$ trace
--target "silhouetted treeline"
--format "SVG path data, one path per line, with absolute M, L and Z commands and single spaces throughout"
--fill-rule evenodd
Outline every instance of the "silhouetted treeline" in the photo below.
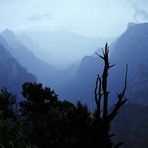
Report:
M 88 110 L 87 106 L 82 104 L 81 102 L 77 102 L 75 105 L 67 101 L 63 101 L 59 100 L 57 95 L 51 90 L 47 87 L 43 88 L 42 84 L 27 82 L 22 85 L 22 94 L 25 99 L 19 103 L 19 108 L 16 102 L 15 96 L 10 93 L 5 89 L 2 89 L 0 95 L 0 144 L 6 147 L 25 148 L 28 146 L 33 147 L 46 148 L 50 147 L 57 148 L 63 148 L 67 147 L 71 148 L 81 146 L 86 146 L 91 145 L 91 141 L 92 127 L 94 121 L 94 117 Z

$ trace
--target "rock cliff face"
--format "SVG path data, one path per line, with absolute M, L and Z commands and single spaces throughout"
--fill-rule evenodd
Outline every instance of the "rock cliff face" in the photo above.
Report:
M 139 103 L 143 105 L 148 105 L 148 91 L 147 93 L 148 87 L 148 23 L 144 23 L 142 24 L 134 24 L 130 25 L 127 29 L 116 41 L 113 48 L 112 49 L 112 53 L 111 58 L 114 63 L 117 64 L 117 68 L 115 68 L 115 73 L 114 75 L 118 80 L 120 82 L 123 76 L 121 78 L 120 73 L 125 73 L 123 72 L 125 64 L 128 64 L 129 68 L 128 77 L 128 93 L 129 101 L 135 103 Z

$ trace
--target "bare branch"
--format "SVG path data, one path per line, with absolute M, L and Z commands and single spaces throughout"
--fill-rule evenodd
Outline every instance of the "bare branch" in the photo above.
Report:
M 100 116 L 100 109 L 101 111 L 100 104 L 101 106 L 100 102 L 101 104 L 101 99 L 102 95 L 101 88 L 102 87 L 101 84 L 102 86 L 101 77 L 98 75 L 100 74 L 98 74 L 96 82 L 95 91 L 94 90 L 95 95 L 95 99 L 97 106 L 97 108 Z
M 105 54 L 108 55 L 109 51 L 109 47 L 107 42 L 106 41 L 105 50 Z
M 111 68 L 115 66 L 115 64 L 113 64 L 108 67 Z
M 109 113 L 108 98 L 109 100 L 108 82 L 108 73 L 109 69 L 115 66 L 115 64 L 111 65 L 110 66 L 109 59 L 109 47 L 107 43 L 106 42 L 105 49 L 101 51 L 104 54 L 100 55 L 97 53 L 95 54 L 99 57 L 104 60 L 104 65 L 103 72 L 101 78 L 98 74 L 98 76 L 96 80 L 96 84 L 94 92 L 95 94 L 95 99 L 97 107 L 97 112 L 98 114 L 97 118 L 101 119 L 102 122 L 97 124 L 101 124 L 101 126 L 100 127 L 104 129 L 100 129 L 103 131 L 102 136 L 106 136 L 103 138 L 107 138 L 108 136 L 109 140 L 113 135 L 110 135 L 108 134 L 110 129 L 109 129 L 111 121 L 114 119 L 120 109 L 125 103 L 128 100 L 124 98 L 124 97 L 127 86 L 127 79 L 128 67 L 126 64 L 126 68 L 125 79 L 124 86 L 123 90 L 119 93 L 117 95 L 117 101 L 111 113 Z M 118 143 L 118 144 L 114 146 L 114 148 L 118 148 L 123 143 Z M 107 144 L 105 140 L 104 143 L 104 147 L 107 147 Z M 101 108 L 102 110 L 102 115 L 101 112 Z
M 104 57 L 100 55 L 97 53 L 95 54 L 100 57 L 100 58 L 104 60 Z
M 102 52 L 104 56 L 105 54 L 104 49 L 102 47 Z
M 122 106 L 124 106 L 122 105 L 126 103 L 127 99 L 124 99 L 125 92 L 127 87 L 127 77 L 128 69 L 128 65 L 126 65 L 126 70 L 125 79 L 124 88 L 121 93 L 117 94 L 118 98 L 118 100 L 113 110 L 108 117 L 109 122 L 110 122 L 114 119 L 118 112 L 121 107 Z

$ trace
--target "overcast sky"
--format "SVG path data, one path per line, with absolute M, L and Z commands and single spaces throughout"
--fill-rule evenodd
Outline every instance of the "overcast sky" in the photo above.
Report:
M 9 28 L 15 31 L 39 30 L 59 31 L 60 30 L 76 32 L 82 34 L 86 35 L 99 36 L 110 37 L 117 36 L 123 32 L 126 28 L 128 22 L 146 22 L 148 19 L 148 14 L 146 10 L 148 10 L 148 0 L 0 0 L 0 30 L 7 28 Z

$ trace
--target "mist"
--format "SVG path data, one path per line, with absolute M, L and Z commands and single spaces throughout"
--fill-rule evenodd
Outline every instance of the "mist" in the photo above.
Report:
M 13 31 L 18 35 L 20 39 L 24 44 L 29 41 L 24 40 L 31 40 L 37 45 L 26 44 L 32 51 L 36 56 L 44 60 L 50 64 L 55 66 L 59 68 L 65 67 L 75 62 L 79 62 L 85 55 L 92 55 L 98 48 L 103 46 L 106 41 L 110 43 L 125 30 L 128 23 L 131 22 L 143 22 L 147 21 L 146 1 L 140 2 L 142 1 L 111 0 L 107 0 L 103 1 L 99 0 L 77 0 L 73 1 L 65 0 L 42 0 L 44 1 L 36 0 L 21 0 L 23 1 L 15 0 L 0 0 L 0 7 L 1 11 L 0 15 L 1 21 L 0 28 L 1 32 L 7 28 Z M 28 36 L 28 38 L 24 36 Z

